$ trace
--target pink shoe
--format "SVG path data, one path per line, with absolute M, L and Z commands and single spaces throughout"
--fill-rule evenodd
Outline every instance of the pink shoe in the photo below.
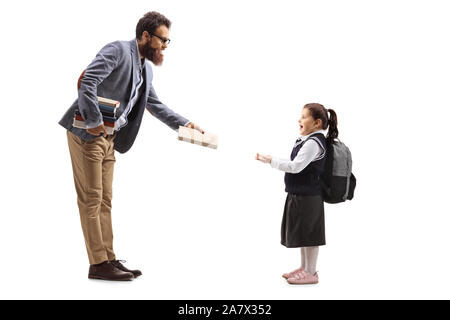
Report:
M 300 268 L 297 269 L 291 272 L 283 274 L 282 277 L 286 279 L 292 278 L 294 275 L 300 272 L 304 271 L 304 269 Z
M 303 270 L 292 277 L 287 279 L 288 283 L 293 284 L 317 284 L 319 280 L 317 272 L 313 275 Z

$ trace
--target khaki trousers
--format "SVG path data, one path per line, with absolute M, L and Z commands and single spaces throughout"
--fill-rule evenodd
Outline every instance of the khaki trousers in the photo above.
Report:
M 90 141 L 85 141 L 68 131 L 67 132 L 68 142 L 72 165 L 81 223 L 90 264 L 98 264 L 108 260 L 116 259 L 113 249 L 113 238 L 111 214 L 112 188 L 113 174 L 115 160 L 114 151 L 114 135 L 105 137 L 100 137 Z

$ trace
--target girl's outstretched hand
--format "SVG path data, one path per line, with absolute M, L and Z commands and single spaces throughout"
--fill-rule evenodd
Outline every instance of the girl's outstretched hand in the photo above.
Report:
M 271 155 L 264 155 L 257 153 L 256 158 L 256 160 L 258 160 L 264 163 L 271 163 L 272 157 Z

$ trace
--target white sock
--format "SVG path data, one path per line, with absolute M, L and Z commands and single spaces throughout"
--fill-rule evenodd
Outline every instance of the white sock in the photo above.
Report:
M 314 247 L 306 247 L 305 249 L 306 263 L 306 268 L 305 270 L 309 273 L 313 275 L 316 273 L 316 268 L 319 250 L 319 249 L 318 245 Z
M 306 251 L 305 249 L 307 248 L 302 247 L 301 250 L 301 267 L 304 271 L 306 264 Z

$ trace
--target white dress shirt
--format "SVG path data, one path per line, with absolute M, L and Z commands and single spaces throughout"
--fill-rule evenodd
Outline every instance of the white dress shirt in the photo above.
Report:
M 300 172 L 308 166 L 312 162 L 322 157 L 325 150 L 319 146 L 317 142 L 313 140 L 307 140 L 304 144 L 300 149 L 293 161 L 273 157 L 271 162 L 271 166 L 282 171 L 289 173 L 295 174 Z M 300 141 L 295 144 L 297 145 L 304 141 L 312 135 L 318 133 L 326 134 L 326 130 L 318 130 L 308 135 L 300 137 Z

